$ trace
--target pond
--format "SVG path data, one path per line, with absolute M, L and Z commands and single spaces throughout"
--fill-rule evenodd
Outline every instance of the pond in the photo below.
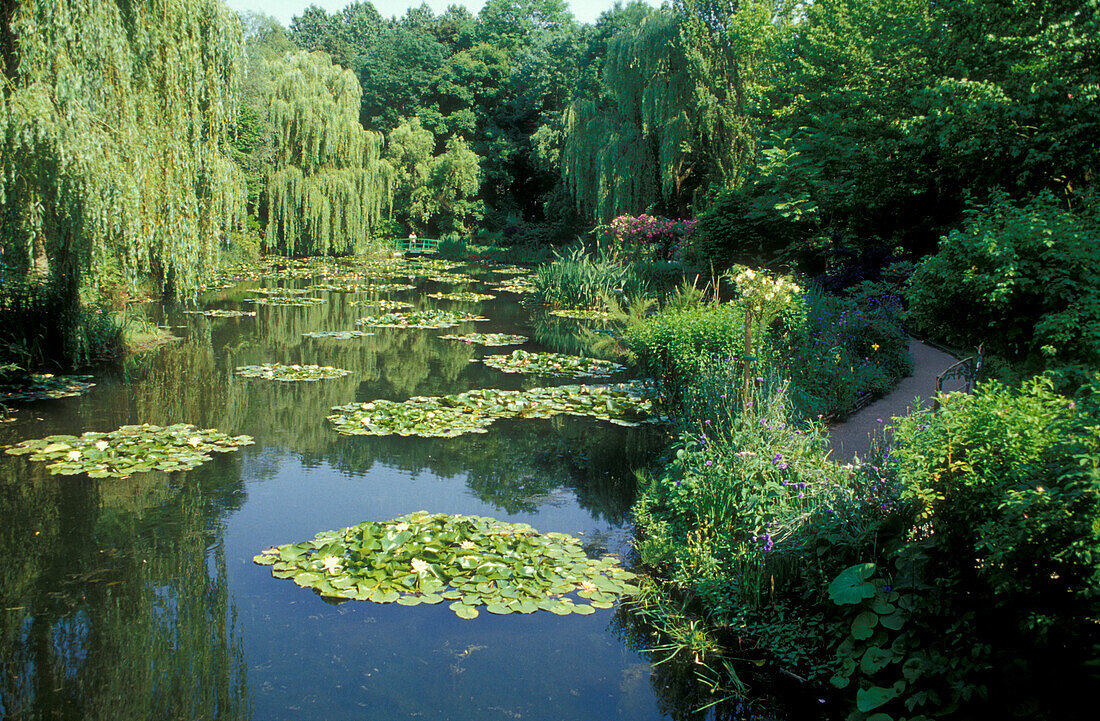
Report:
M 316 533 L 418 512 L 483 515 L 577 536 L 590 554 L 627 553 L 635 471 L 662 447 L 657 431 L 573 416 L 498 420 L 483 433 L 447 438 L 340 435 L 326 419 L 332 407 L 356 402 L 449 394 L 479 388 L 524 389 L 579 381 L 502 372 L 474 359 L 515 350 L 546 351 L 518 297 L 470 279 L 499 279 L 487 270 L 444 269 L 433 274 L 346 283 L 333 267 L 291 267 L 276 275 L 254 274 L 206 295 L 200 308 L 246 312 L 203 315 L 153 307 L 182 340 L 128 359 L 123 368 L 95 377 L 95 387 L 82 396 L 24 404 L 0 430 L 0 443 L 137 424 L 188 423 L 254 437 L 256 444 L 223 454 L 189 472 L 139 472 L 128 478 L 53 475 L 24 457 L 0 456 L 0 541 L 10 564 L 0 579 L 0 718 L 490 719 L 657 719 L 684 714 L 646 657 L 629 643 L 631 634 L 618 608 L 562 617 L 545 611 L 461 620 L 445 604 L 408 607 L 359 601 L 333 603 L 251 561 L 266 547 L 311 539 Z M 486 317 L 441 330 L 357 325 L 359 317 L 400 311 L 400 303 Z M 239 376 L 235 368 L 275 363 L 332 366 L 351 373 L 304 383 Z M 466 333 L 520 334 L 532 339 L 522 345 L 490 347 L 439 336 Z M 497 297 L 466 301 L 427 295 L 461 291 L 493 292 Z M 328 337 L 303 334 L 322 331 L 361 331 Z M 374 297 L 392 301 L 371 309 Z

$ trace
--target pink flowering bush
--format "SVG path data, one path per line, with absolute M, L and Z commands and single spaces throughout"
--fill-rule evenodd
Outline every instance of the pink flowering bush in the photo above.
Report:
M 601 241 L 611 253 L 623 256 L 631 260 L 657 260 L 666 261 L 679 259 L 685 246 L 694 232 L 697 223 L 697 219 L 672 219 L 643 213 L 637 216 L 621 215 L 612 220 L 609 226 L 604 226 Z

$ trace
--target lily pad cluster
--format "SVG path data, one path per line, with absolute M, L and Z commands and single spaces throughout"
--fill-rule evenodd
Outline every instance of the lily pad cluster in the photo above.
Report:
M 496 296 L 489 294 L 478 293 L 469 291 L 459 291 L 461 292 L 443 293 L 437 293 L 427 294 L 430 298 L 446 300 L 458 302 L 476 302 L 495 298 Z
M 302 337 L 319 338 L 325 338 L 339 340 L 349 340 L 353 339 L 373 336 L 374 333 L 355 330 L 342 330 L 338 331 L 315 331 L 304 333 Z
M 237 375 L 245 377 L 286 382 L 313 381 L 337 378 L 350 375 L 352 371 L 333 367 L 326 367 L 314 365 L 301 365 L 297 364 L 287 365 L 278 363 L 260 365 L 240 366 L 235 369 Z
M 523 344 L 529 339 L 525 336 L 496 333 L 480 334 L 482 333 L 469 333 L 467 334 L 449 334 L 440 336 L 440 338 L 445 339 L 464 341 L 469 344 L 475 344 L 492 347 Z
M 326 291 L 331 292 L 354 293 L 368 292 L 373 288 L 368 284 L 355 282 L 337 283 L 326 282 L 324 283 L 316 283 L 309 286 L 309 290 L 314 291 Z
M 469 276 L 458 273 L 446 272 L 430 272 L 426 277 L 432 281 L 445 284 L 469 284 L 473 279 Z
M 400 310 L 413 307 L 413 303 L 409 302 L 384 299 L 363 299 L 350 301 L 348 305 L 355 306 L 365 306 L 376 307 L 385 310 Z
M 367 289 L 370 292 L 400 292 L 414 289 L 415 285 L 404 283 L 379 283 L 369 285 Z
M 462 322 L 475 321 L 486 321 L 490 319 L 464 312 L 458 313 L 433 309 L 405 312 L 393 312 L 375 316 L 368 316 L 358 319 L 356 323 L 363 326 L 374 327 L 420 328 L 443 328 L 455 326 Z
M 548 418 L 560 415 L 586 416 L 607 420 L 620 425 L 633 426 L 648 419 L 654 408 L 649 385 L 636 381 L 629 383 L 606 385 L 568 385 L 523 391 L 491 389 L 474 390 L 448 396 L 414 397 L 404 402 L 381 400 L 334 407 L 328 418 L 337 432 L 347 435 L 454 437 L 468 433 L 485 433 L 490 425 L 499 419 L 514 418 Z
M 306 295 L 310 292 L 306 289 L 278 287 L 263 287 L 251 289 L 250 291 L 259 295 L 273 297 L 280 297 Z
M 201 310 L 185 310 L 184 313 L 202 315 L 208 317 L 226 318 L 233 317 L 253 317 L 258 314 L 254 311 L 244 311 L 229 309 L 205 309 Z
M 624 370 L 624 366 L 610 361 L 555 353 L 534 353 L 516 349 L 509 355 L 497 355 L 482 357 L 481 362 L 488 366 L 507 373 L 515 373 L 558 376 L 588 376 L 593 377 L 606 376 Z
M 611 318 L 611 314 L 605 310 L 583 309 L 562 309 L 550 311 L 550 315 L 566 318 L 582 320 L 602 320 Z
M 528 294 L 536 292 L 536 288 L 533 282 L 524 278 L 514 278 L 493 284 L 499 291 L 517 294 Z
M 463 620 L 477 618 L 480 607 L 492 614 L 529 613 L 544 610 L 560 615 L 591 615 L 597 608 L 610 609 L 620 596 L 637 593 L 638 587 L 629 582 L 636 577 L 621 567 L 615 557 L 588 559 L 577 539 L 562 533 L 540 534 L 527 524 L 511 524 L 480 516 L 429 514 L 422 511 L 385 522 L 366 522 L 337 531 L 318 534 L 312 541 L 269 548 L 252 559 L 258 564 L 271 566 L 273 577 L 291 579 L 298 585 L 333 600 L 361 600 L 410 606 L 451 602 L 448 607 Z
M 248 435 L 230 436 L 215 429 L 200 429 L 190 424 L 177 424 L 165 427 L 145 424 L 124 426 L 112 432 L 87 432 L 78 437 L 69 435 L 53 435 L 40 439 L 28 440 L 6 447 L 5 452 L 12 455 L 29 455 L 31 461 L 47 461 L 51 474 L 72 475 L 84 472 L 93 478 L 112 477 L 125 478 L 136 472 L 159 470 L 167 472 L 189 470 L 211 459 L 210 452 L 230 452 L 255 442 Z
M 86 392 L 96 384 L 90 382 L 92 376 L 82 375 L 28 374 L 15 377 L 11 381 L 0 386 L 0 403 L 54 399 L 77 396 Z
M 250 298 L 246 300 L 259 304 L 279 306 L 313 306 L 325 303 L 325 299 L 318 297 L 271 295 L 273 296 Z

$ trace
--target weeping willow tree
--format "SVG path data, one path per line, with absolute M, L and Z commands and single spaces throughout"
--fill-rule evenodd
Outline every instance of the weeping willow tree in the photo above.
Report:
M 240 21 L 217 0 L 23 0 L 4 4 L 0 19 L 0 41 L 6 63 L 0 100 L 0 237 L 8 267 L 25 281 L 51 280 L 63 286 L 74 305 L 82 289 L 149 279 L 156 288 L 183 298 L 193 293 L 214 269 L 219 241 L 242 223 L 245 194 L 243 176 L 226 151 L 233 124 L 242 55 Z
M 268 101 L 274 136 L 273 161 L 267 168 L 265 248 L 289 255 L 326 255 L 350 253 L 370 238 L 371 230 L 389 211 L 392 200 L 389 167 L 379 162 L 383 136 L 364 130 L 359 121 L 362 89 L 354 73 L 334 65 L 324 53 L 291 53 L 273 61 L 269 68 L 272 79 Z
M 671 215 L 682 215 L 710 188 L 736 185 L 753 163 L 755 154 L 750 99 L 769 70 L 769 51 L 781 27 L 776 21 L 775 1 L 735 2 L 728 0 L 681 0 L 675 7 L 649 13 L 640 23 L 617 34 L 609 43 L 603 71 L 601 98 L 574 102 L 564 111 L 563 178 L 581 213 L 604 223 L 617 215 L 652 208 Z

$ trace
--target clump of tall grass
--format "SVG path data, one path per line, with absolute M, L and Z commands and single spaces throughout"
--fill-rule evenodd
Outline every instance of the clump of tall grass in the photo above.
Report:
M 632 264 L 621 262 L 609 256 L 589 253 L 579 244 L 566 251 L 556 253 L 553 261 L 539 267 L 534 277 L 535 299 L 547 306 L 554 308 L 604 308 L 603 297 L 622 298 L 650 295 L 649 280 Z

